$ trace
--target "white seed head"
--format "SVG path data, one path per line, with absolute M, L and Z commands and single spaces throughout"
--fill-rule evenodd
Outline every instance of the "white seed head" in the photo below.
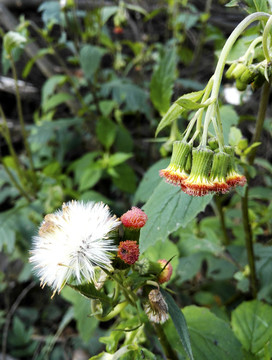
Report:
M 75 279 L 78 283 L 87 282 L 95 282 L 95 268 L 98 267 L 111 270 L 111 251 L 116 251 L 117 249 L 110 236 L 111 231 L 115 230 L 119 226 L 120 222 L 116 217 L 111 215 L 109 208 L 105 204 L 90 202 L 86 203 L 73 201 L 62 205 L 62 210 L 58 210 L 53 214 L 46 215 L 39 229 L 39 234 L 33 238 L 33 248 L 31 252 L 30 261 L 34 265 L 34 269 L 41 281 L 41 286 L 49 285 L 54 289 L 54 293 L 61 290 L 67 281 Z

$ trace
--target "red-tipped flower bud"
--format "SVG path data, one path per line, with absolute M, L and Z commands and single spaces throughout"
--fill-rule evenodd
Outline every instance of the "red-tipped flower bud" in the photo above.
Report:
M 132 209 L 128 211 L 124 214 L 121 217 L 121 221 L 124 226 L 128 228 L 136 229 L 140 229 L 141 228 L 145 225 L 148 218 L 146 214 L 140 209 L 136 207 L 132 207 Z
M 162 284 L 169 281 L 171 277 L 173 270 L 173 268 L 171 264 L 169 263 L 167 264 L 168 261 L 164 259 L 159 259 L 158 262 L 163 270 L 163 271 L 160 272 L 158 278 L 159 283 Z
M 137 241 L 125 240 L 127 241 L 121 241 L 118 247 L 118 251 L 117 256 L 127 264 L 131 265 L 135 263 L 138 260 L 139 256 L 139 247 L 137 243 Z

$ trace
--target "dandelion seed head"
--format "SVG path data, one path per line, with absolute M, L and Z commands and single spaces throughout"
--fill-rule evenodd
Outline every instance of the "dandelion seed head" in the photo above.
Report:
M 118 227 L 120 222 L 116 217 L 111 215 L 109 208 L 105 204 L 90 202 L 86 203 L 74 201 L 62 205 L 62 210 L 58 210 L 53 214 L 46 215 L 40 227 L 38 236 L 33 237 L 33 248 L 31 252 L 30 262 L 34 264 L 34 270 L 41 281 L 41 286 L 49 285 L 56 291 L 60 291 L 67 281 L 75 279 L 78 283 L 95 281 L 95 268 L 98 267 L 110 270 L 111 266 L 111 252 L 118 250 L 114 244 L 110 233 Z

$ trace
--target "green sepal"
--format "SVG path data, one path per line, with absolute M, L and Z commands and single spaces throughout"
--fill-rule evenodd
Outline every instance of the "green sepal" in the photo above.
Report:
M 227 71 L 226 70 L 225 77 L 229 79 L 233 78 L 232 74 L 237 64 L 238 63 L 232 63 Z
M 190 179 L 192 177 L 200 177 L 201 179 L 206 178 L 206 180 L 209 176 L 210 171 L 212 166 L 212 162 L 214 153 L 210 150 L 206 148 L 207 149 L 203 149 L 199 148 L 197 149 L 193 149 L 192 153 L 193 159 L 192 163 L 192 167 L 190 175 Z
M 226 175 L 229 168 L 230 160 L 230 155 L 226 153 L 222 152 L 218 152 L 214 154 L 212 167 L 210 176 L 210 180 L 219 179 L 217 180 L 225 181 Z

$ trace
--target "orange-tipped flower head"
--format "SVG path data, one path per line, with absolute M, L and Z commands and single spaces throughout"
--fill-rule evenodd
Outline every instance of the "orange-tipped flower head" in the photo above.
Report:
M 175 141 L 173 144 L 173 150 L 171 158 L 170 163 L 166 169 L 160 170 L 160 176 L 165 178 L 166 181 L 174 185 L 181 185 L 182 181 L 186 179 L 188 175 L 186 168 L 187 159 L 191 152 L 192 146 L 182 141 Z
M 159 259 L 158 262 L 163 270 L 159 273 L 158 280 L 160 284 L 162 284 L 169 281 L 171 277 L 173 270 L 173 268 L 169 261 L 168 265 L 167 263 L 168 261 L 164 259 Z
M 223 152 L 219 152 L 214 154 L 213 158 L 213 162 L 210 177 L 210 181 L 212 184 L 212 189 L 214 192 L 221 193 L 223 194 L 228 192 L 230 189 L 230 187 L 226 180 L 227 169 L 229 168 L 230 160 L 230 155 L 227 154 Z
M 226 153 L 228 153 L 230 156 L 230 162 L 227 170 L 226 177 L 226 181 L 227 183 L 230 187 L 243 186 L 245 185 L 247 181 L 245 176 L 240 174 L 236 169 L 235 159 L 234 154 L 234 150 L 232 147 L 226 146 L 224 149 Z
M 127 264 L 131 265 L 135 263 L 138 260 L 139 256 L 139 247 L 137 243 L 137 241 L 125 240 L 127 241 L 121 241 L 118 247 L 118 251 L 117 256 Z
M 128 211 L 121 216 L 121 221 L 124 226 L 128 228 L 136 229 L 140 229 L 141 228 L 145 225 L 148 218 L 144 211 L 139 208 L 135 207 L 132 207 L 132 209 Z
M 193 149 L 192 154 L 193 154 L 192 167 L 190 175 L 187 179 L 182 182 L 181 189 L 189 195 L 196 196 L 203 196 L 213 191 L 212 190 L 213 184 L 209 181 L 209 176 L 212 165 L 213 155 L 214 154 L 211 150 L 207 149 L 203 149 L 199 148 L 200 149 Z

